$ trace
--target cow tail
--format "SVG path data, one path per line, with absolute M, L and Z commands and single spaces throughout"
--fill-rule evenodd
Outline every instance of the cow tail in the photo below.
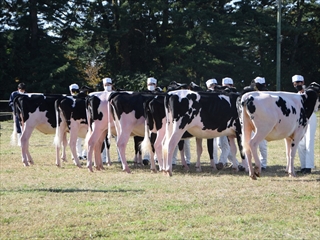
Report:
M 108 112 L 108 130 L 107 137 L 109 141 L 110 141 L 112 137 L 111 128 L 111 120 L 112 122 L 111 113 L 112 115 L 111 111 L 111 107 L 112 107 L 109 99 L 109 102 L 107 106 Z
M 92 128 L 93 120 L 94 118 L 92 109 L 93 101 L 94 96 L 87 96 L 85 100 L 86 115 L 88 124 L 88 129 L 84 142 L 84 149 L 88 149 L 88 142 L 93 131 Z
M 10 144 L 13 146 L 17 146 L 17 140 L 18 136 L 17 138 L 18 133 L 17 135 L 16 120 L 15 113 L 13 113 L 13 121 L 14 119 L 13 124 L 13 130 L 11 136 Z
M 16 117 L 21 111 L 18 105 L 18 101 L 17 100 L 18 98 L 16 97 L 13 102 L 13 131 L 11 135 L 10 142 L 10 143 L 12 146 L 16 146 L 20 144 L 18 143 L 17 139 L 18 141 L 18 136 L 16 124 Z M 21 128 L 22 130 L 22 127 Z
M 140 145 L 141 150 L 142 154 L 143 157 L 144 155 L 148 154 L 150 155 L 152 151 L 152 147 L 150 139 L 150 134 L 149 127 L 147 123 L 147 119 L 145 125 L 145 131 L 144 138 Z
M 59 148 L 61 147 L 61 143 L 60 140 L 61 138 L 59 128 L 60 111 L 59 109 L 60 99 L 56 100 L 55 102 L 56 124 L 57 124 L 55 137 L 54 138 L 54 142 L 55 146 Z
M 249 150 L 250 150 L 249 143 L 249 142 L 251 138 L 251 133 L 252 131 L 250 127 L 251 120 L 247 110 L 247 99 L 246 99 L 241 103 L 242 107 L 242 111 L 240 115 L 240 119 L 242 127 L 242 137 L 241 135 L 242 141 L 243 153 L 244 153 Z

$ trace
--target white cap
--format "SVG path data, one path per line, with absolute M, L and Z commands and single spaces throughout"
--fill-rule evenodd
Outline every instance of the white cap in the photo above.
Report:
M 263 77 L 256 77 L 254 80 L 255 83 L 264 84 L 265 84 L 265 78 Z
M 70 92 L 72 89 L 78 90 L 79 88 L 80 87 L 76 84 L 71 84 L 69 87 Z
M 147 84 L 152 84 L 150 83 L 157 84 L 157 79 L 153 78 L 154 77 L 149 77 L 147 80 Z
M 214 79 L 210 79 L 206 81 L 206 85 L 208 89 L 209 88 L 211 84 L 217 84 L 217 80 L 213 78 Z
M 294 75 L 292 78 L 292 82 L 304 81 L 304 77 L 300 75 Z
M 103 78 L 103 83 L 104 85 L 108 83 L 112 84 L 112 79 L 110 78 Z
M 227 77 L 225 78 L 223 78 L 222 81 L 222 85 L 231 84 L 233 85 L 233 80 L 231 78 Z

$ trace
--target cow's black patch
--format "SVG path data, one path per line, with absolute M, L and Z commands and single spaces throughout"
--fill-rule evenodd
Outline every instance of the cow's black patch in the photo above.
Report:
M 248 110 L 252 115 L 256 110 L 256 108 L 254 104 L 254 97 L 252 96 L 250 96 L 246 101 L 245 103 Z
M 299 125 L 303 126 L 304 127 L 306 126 L 308 121 L 305 110 L 306 109 L 302 108 L 300 110 Z
M 152 129 L 155 124 L 156 130 L 158 130 L 162 128 L 162 119 L 165 118 L 164 98 L 165 97 L 164 93 L 163 95 L 158 95 L 154 98 L 153 98 L 146 102 L 145 111 L 145 116 L 147 120 L 147 124 L 148 124 L 150 130 Z
M 118 119 L 121 119 L 121 115 L 124 113 L 128 114 L 129 113 L 133 111 L 135 111 L 135 118 L 138 119 L 145 116 L 144 109 L 144 103 L 150 100 L 155 97 L 155 94 L 151 93 L 142 93 L 136 92 L 131 94 L 124 92 L 120 92 L 116 93 L 112 93 L 109 98 L 109 101 L 115 110 L 115 114 L 114 112 L 112 113 L 117 115 Z
M 16 104 L 16 108 L 18 108 L 22 115 L 24 123 L 25 122 L 29 119 L 31 113 L 34 113 L 38 107 L 40 112 L 46 112 L 46 116 L 51 127 L 54 128 L 56 127 L 55 105 L 55 101 L 63 97 L 63 95 L 59 94 L 50 95 L 38 94 L 35 94 L 31 95 L 20 95 L 15 103 Z
M 66 119 L 68 128 L 70 129 L 71 119 L 71 118 L 75 120 L 86 119 L 82 121 L 81 120 L 81 124 L 88 124 L 86 113 L 86 99 L 84 98 L 75 98 L 65 97 L 59 101 L 56 102 L 58 108 L 59 107 L 60 108 L 65 119 Z
M 184 129 L 186 125 L 191 123 L 196 116 L 199 115 L 203 124 L 203 130 L 216 130 L 219 132 L 221 132 L 232 126 L 234 121 L 238 119 L 238 115 L 236 105 L 236 100 L 239 95 L 235 94 L 234 96 L 221 97 L 219 93 L 211 92 L 204 93 L 200 93 L 200 99 L 196 100 L 197 96 L 195 93 L 189 94 L 184 98 L 180 99 L 177 95 L 170 96 L 169 101 L 170 110 L 173 113 L 174 121 L 178 121 L 181 119 L 180 129 Z M 229 97 L 231 104 L 231 106 L 228 101 Z M 240 130 L 240 122 L 238 126 Z
M 276 101 L 276 105 L 280 108 L 284 116 L 289 116 L 291 112 L 291 111 L 288 107 L 287 109 L 286 102 L 282 97 L 279 97 L 278 101 Z

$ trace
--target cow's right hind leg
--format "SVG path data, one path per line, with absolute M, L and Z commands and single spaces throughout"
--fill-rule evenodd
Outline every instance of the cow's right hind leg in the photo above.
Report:
M 24 165 L 25 166 L 29 166 L 30 164 L 34 164 L 34 163 L 29 151 L 29 141 L 31 134 L 34 129 L 34 127 L 31 127 L 31 126 L 27 128 L 25 127 L 20 139 L 21 143 L 22 157 L 22 161 Z

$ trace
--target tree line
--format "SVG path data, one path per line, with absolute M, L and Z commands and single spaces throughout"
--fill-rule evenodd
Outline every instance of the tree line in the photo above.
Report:
M 4 99 L 8 98 L 19 82 L 26 82 L 28 92 L 67 93 L 69 84 L 87 85 L 102 91 L 101 82 L 103 77 L 112 77 L 116 88 L 131 90 L 145 90 L 147 77 L 152 76 L 158 79 L 159 86 L 166 86 L 172 81 L 188 83 L 193 82 L 205 87 L 205 81 L 210 78 L 216 78 L 220 84 L 222 78 L 228 76 L 233 78 L 236 87 L 240 89 L 248 85 L 257 76 L 265 76 L 269 90 L 276 90 L 277 0 L 194 0 L 106 0 L 72 0 L 68 1 L 58 0 L 54 1 L 42 0 L 3 0 L 0 4 L 0 87 Z M 320 79 L 320 2 L 315 0 L 282 0 L 281 73 L 281 90 L 292 91 L 291 76 L 297 74 L 304 75 L 307 84 Z

